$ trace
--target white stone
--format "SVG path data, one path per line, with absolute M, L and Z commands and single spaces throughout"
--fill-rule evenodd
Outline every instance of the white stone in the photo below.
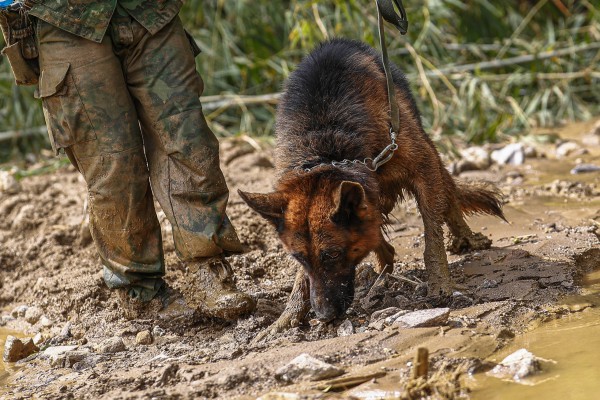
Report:
M 449 308 L 438 308 L 434 309 L 428 309 L 415 311 L 398 317 L 392 325 L 406 328 L 429 327 L 442 325 L 445 324 L 449 316 L 450 310 Z
M 578 143 L 570 141 L 566 141 L 568 142 L 564 142 L 557 146 L 556 151 L 556 157 L 561 158 L 567 157 L 573 155 L 579 155 L 587 153 L 587 150 L 581 147 Z
M 472 164 L 479 170 L 484 170 L 488 168 L 491 163 L 489 151 L 484 148 L 479 146 L 474 146 L 468 148 L 461 151 L 461 155 L 464 160 Z
M 5 193 L 11 195 L 17 194 L 21 191 L 21 187 L 20 183 L 16 180 L 12 174 L 6 171 L 0 171 L 0 193 Z
M 113 337 L 103 341 L 97 348 L 98 353 L 115 353 L 125 351 L 126 347 L 121 337 Z
M 28 308 L 25 313 L 25 320 L 29 323 L 33 325 L 34 324 L 41 318 L 42 314 L 42 312 L 40 308 L 34 306 Z
M 337 335 L 340 336 L 349 336 L 353 334 L 354 332 L 354 328 L 352 322 L 348 319 L 347 319 L 341 323 L 337 330 Z
M 319 360 L 305 353 L 303 353 L 291 361 L 291 362 L 277 370 L 275 377 L 280 380 L 287 382 L 294 382 L 302 380 L 318 381 L 324 379 L 336 377 L 344 373 L 344 371 L 332 365 Z
M 519 143 L 512 143 L 499 150 L 496 150 L 491 153 L 491 159 L 495 162 L 500 165 L 510 164 L 511 165 L 523 165 L 525 158 L 525 152 L 523 144 Z
M 525 349 L 519 349 L 502 360 L 500 364 L 499 364 L 490 371 L 487 372 L 487 375 L 502 379 L 508 379 L 518 381 L 537 372 L 541 371 L 541 361 L 548 362 L 554 362 L 537 357 L 527 350 Z

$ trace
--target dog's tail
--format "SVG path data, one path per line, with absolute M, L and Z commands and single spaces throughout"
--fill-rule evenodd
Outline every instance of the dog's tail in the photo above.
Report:
M 463 215 L 483 214 L 487 214 L 498 217 L 507 222 L 502 210 L 503 200 L 503 196 L 499 189 L 490 184 L 482 183 L 467 183 L 455 181 L 458 191 L 458 197 Z

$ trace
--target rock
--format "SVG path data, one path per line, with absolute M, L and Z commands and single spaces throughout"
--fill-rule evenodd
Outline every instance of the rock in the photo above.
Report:
M 42 311 L 40 308 L 33 306 L 34 307 L 29 307 L 26 311 L 24 316 L 26 321 L 32 325 L 39 321 L 42 315 Z
M 484 170 L 488 168 L 491 164 L 491 160 L 489 152 L 485 148 L 478 146 L 473 146 L 475 147 L 470 147 L 461 151 L 462 161 L 466 162 L 471 166 L 470 170 Z M 464 169 L 458 172 L 466 171 L 468 169 Z
M 48 359 L 51 365 L 61 367 L 64 365 L 65 355 L 68 352 L 76 350 L 79 346 L 73 345 L 71 346 L 54 346 L 46 348 L 41 354 L 41 358 Z
M 591 131 L 584 135 L 581 140 L 584 145 L 591 146 L 600 146 L 600 121 L 598 121 Z
M 387 318 L 394 316 L 398 317 L 401 315 L 408 313 L 408 311 L 404 311 L 397 307 L 389 307 L 385 309 L 373 312 L 370 318 L 369 328 L 372 328 L 377 330 L 381 330 L 385 327 L 389 325 Z M 392 320 L 390 323 L 394 321 Z
M 21 186 L 19 182 L 15 178 L 12 174 L 7 171 L 0 171 L 0 193 L 4 193 L 10 195 L 18 194 L 21 190 Z
M 353 334 L 354 332 L 354 328 L 352 322 L 348 319 L 347 319 L 341 323 L 337 330 L 337 335 L 340 336 L 348 336 Z
M 33 339 L 33 343 L 37 346 L 38 346 L 42 343 L 43 343 L 45 339 L 43 335 L 42 334 L 38 332 L 34 337 Z
M 152 336 L 154 337 L 158 337 L 166 335 L 166 331 L 158 326 L 154 326 L 152 330 Z
M 70 337 L 71 335 L 71 326 L 72 326 L 71 322 L 67 322 L 63 327 L 61 330 L 60 335 L 60 336 L 65 337 Z
M 570 141 L 566 141 L 558 145 L 556 149 L 556 154 L 557 158 L 562 158 L 570 156 L 577 156 L 585 154 L 588 152 L 586 148 L 581 147 L 578 143 Z
M 22 306 L 18 306 L 11 311 L 11 315 L 15 318 L 21 318 L 25 317 L 26 312 L 29 307 L 25 305 L 20 305 Z
M 72 369 L 78 372 L 86 370 L 94 367 L 101 361 L 102 361 L 105 356 L 99 355 L 93 355 L 88 353 L 83 359 L 71 365 Z
M 523 165 L 525 158 L 525 152 L 523 144 L 519 143 L 512 143 L 499 150 L 496 150 L 491 153 L 491 159 L 495 162 L 500 165 L 510 164 L 511 165 Z
M 98 353 L 106 354 L 113 353 L 121 352 L 126 350 L 126 347 L 121 337 L 113 337 L 108 339 L 107 339 L 98 345 L 97 350 Z
M 541 361 L 548 362 L 554 362 L 537 357 L 525 349 L 519 349 L 502 360 L 500 364 L 499 364 L 490 371 L 487 372 L 487 375 L 502 379 L 508 379 L 518 381 L 537 372 L 541 371 Z
M 40 320 L 40 324 L 44 327 L 51 327 L 53 324 L 53 322 L 45 316 L 42 316 Z
M 261 396 L 256 400 L 299 400 L 303 398 L 298 394 L 294 393 L 280 392 L 272 392 Z
M 434 309 L 430 309 L 420 310 L 408 313 L 397 318 L 393 323 L 393 325 L 407 328 L 426 327 L 438 326 L 445 324 L 449 316 L 450 310 L 449 308 L 438 308 Z
M 27 339 L 21 340 L 13 336 L 9 335 L 6 340 L 4 349 L 3 358 L 4 362 L 15 362 L 27 357 L 36 352 L 40 349 L 36 346 L 31 338 Z
M 90 356 L 90 352 L 87 350 L 76 350 L 74 351 L 70 351 L 65 353 L 64 356 L 64 360 L 63 367 L 67 368 L 71 368 L 77 363 L 78 363 L 82 361 L 89 356 Z
M 149 330 L 143 330 L 145 331 L 140 331 L 136 336 L 135 342 L 139 345 L 148 345 L 152 344 L 153 340 L 153 338 Z
M 291 361 L 291 362 L 277 370 L 275 375 L 276 379 L 286 382 L 294 382 L 302 380 L 318 381 L 324 379 L 331 378 L 344 374 L 343 370 L 319 360 L 305 353 L 303 353 Z
M 600 166 L 599 166 L 592 164 L 578 164 L 569 172 L 572 174 L 579 174 L 583 173 L 596 172 L 600 171 Z

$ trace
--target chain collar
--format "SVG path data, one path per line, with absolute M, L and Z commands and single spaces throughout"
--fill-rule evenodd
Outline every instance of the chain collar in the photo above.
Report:
M 382 165 L 390 161 L 398 147 L 396 142 L 397 134 L 391 127 L 390 130 L 390 143 L 374 158 L 366 158 L 362 160 L 354 159 L 356 160 L 351 160 L 345 159 L 341 161 L 332 161 L 329 163 L 321 163 L 309 168 L 296 167 L 305 172 L 310 172 L 314 169 L 322 166 L 329 165 L 336 167 L 341 167 L 351 165 L 363 165 L 369 170 L 374 172 Z

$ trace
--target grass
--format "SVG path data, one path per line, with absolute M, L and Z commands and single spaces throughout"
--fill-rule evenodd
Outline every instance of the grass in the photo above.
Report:
M 389 26 L 387 30 L 390 56 L 408 75 L 421 110 L 425 126 L 442 149 L 450 149 L 456 141 L 476 143 L 495 141 L 541 126 L 553 126 L 568 120 L 583 120 L 600 111 L 600 9 L 588 0 L 504 0 L 493 2 L 486 0 L 429 0 L 422 2 L 405 2 L 409 20 L 409 34 L 402 37 Z M 254 96 L 280 92 L 283 82 L 304 54 L 321 41 L 334 36 L 344 36 L 364 41 L 378 48 L 375 0 L 286 0 L 277 2 L 264 0 L 188 0 L 181 13 L 184 24 L 204 51 L 197 59 L 198 68 L 205 81 L 205 95 L 235 95 Z M 216 107 L 207 107 L 206 115 L 214 131 L 220 136 L 245 135 L 268 137 L 272 135 L 275 105 L 270 101 L 250 104 L 235 102 Z M 5 62 L 0 67 L 0 132 L 18 130 L 43 124 L 40 104 L 31 97 L 31 89 L 14 88 L 6 77 L 7 69 Z M 49 144 L 38 135 L 0 143 L 0 160 L 37 151 Z

